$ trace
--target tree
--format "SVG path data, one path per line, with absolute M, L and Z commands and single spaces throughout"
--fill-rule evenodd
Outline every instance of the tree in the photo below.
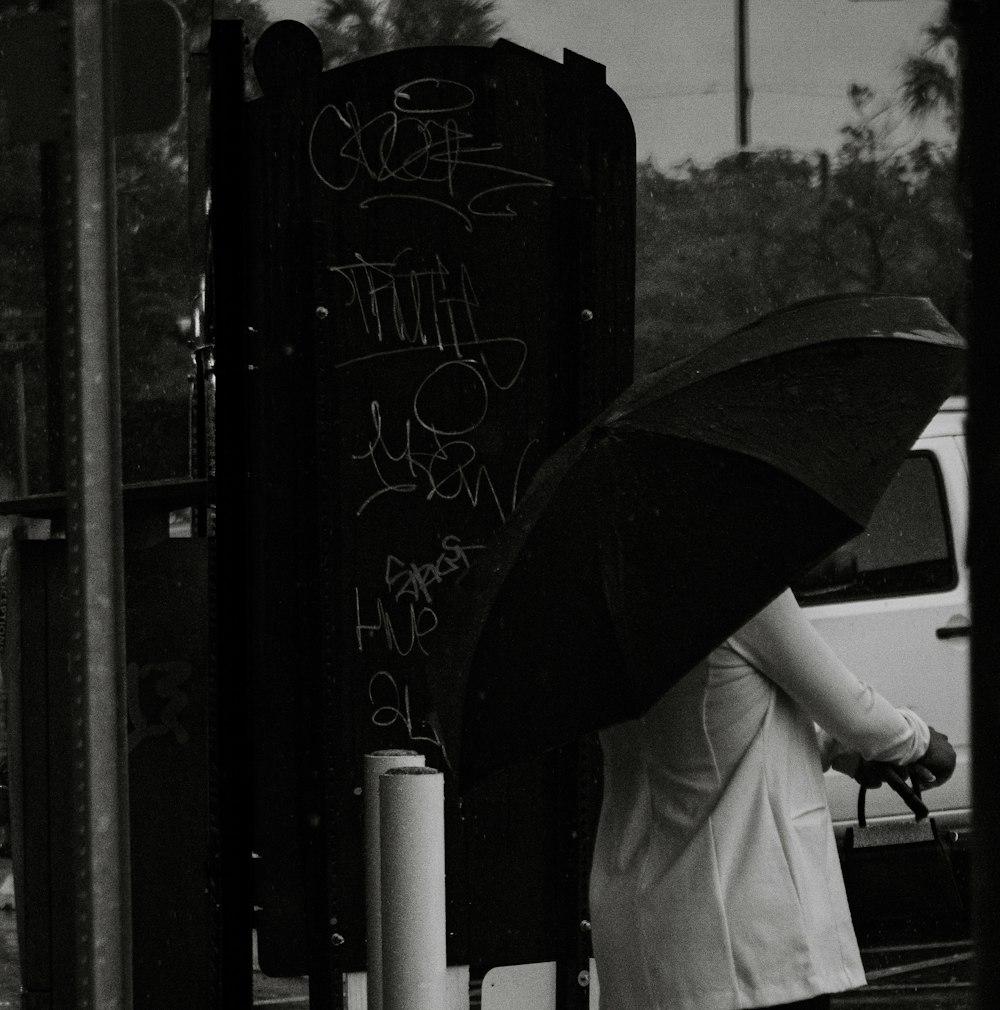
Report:
M 961 36 L 959 27 L 952 17 L 949 5 L 937 21 L 926 26 L 923 31 L 923 44 L 920 51 L 906 58 L 901 67 L 902 80 L 901 91 L 903 105 L 908 114 L 921 121 L 936 111 L 941 114 L 945 123 L 953 134 L 957 133 L 961 106 Z
M 190 210 L 204 205 L 204 193 L 189 193 L 189 121 L 186 107 L 177 123 L 166 131 L 120 137 L 117 146 L 119 320 L 125 478 L 132 481 L 175 476 L 185 472 L 188 460 L 188 405 L 191 353 L 183 327 L 193 314 L 200 278 L 192 247 L 193 229 L 201 226 L 200 217 L 191 218 Z M 211 10 L 197 0 L 173 0 L 185 24 L 189 48 L 200 51 L 207 44 L 210 27 L 209 13 L 217 19 L 241 19 L 248 42 L 247 91 L 251 91 L 249 61 L 253 43 L 270 22 L 258 0 L 218 0 Z
M 314 27 L 322 42 L 327 66 L 333 66 L 396 49 L 434 45 L 462 45 L 487 46 L 497 39 L 504 23 L 498 12 L 496 0 L 326 0 Z
M 852 84 L 849 94 L 857 116 L 842 129 L 843 142 L 837 154 L 818 234 L 821 254 L 832 276 L 860 290 L 927 295 L 956 322 L 962 317 L 962 278 L 965 260 L 961 222 L 950 191 L 955 151 L 925 141 L 904 150 L 893 147 L 890 124 L 880 124 L 885 110 L 878 110 L 875 95 L 867 88 Z
M 745 152 L 719 159 L 705 168 L 687 162 L 668 177 L 647 160 L 638 166 L 637 199 L 636 369 L 640 373 L 686 354 L 776 306 L 824 292 L 821 264 L 815 254 L 815 227 L 822 201 L 813 158 L 783 150 Z
M 970 176 L 973 153 L 961 133 L 962 72 L 965 42 L 963 30 L 956 13 L 958 4 L 950 0 L 939 20 L 924 28 L 921 52 L 909 56 L 901 66 L 903 81 L 901 88 L 904 110 L 915 119 L 921 122 L 933 112 L 939 113 L 951 133 L 959 139 L 953 169 L 953 197 L 963 217 L 966 230 L 971 235 L 972 203 L 967 181 Z
M 187 397 L 191 355 L 177 323 L 191 314 L 198 281 L 190 244 L 189 205 L 188 180 L 188 126 L 186 114 L 168 131 L 117 138 L 119 313 L 126 480 L 176 475 L 187 459 Z M 43 239 L 43 156 L 38 143 L 0 146 L 0 189 L 4 197 L 0 213 L 0 267 L 6 280 L 2 305 L 7 326 L 42 327 L 46 307 L 60 292 L 46 290 L 44 256 L 53 239 Z M 31 364 L 28 395 L 36 441 L 29 448 L 32 490 L 44 489 L 46 376 L 40 362 Z M 217 0 L 214 17 L 242 19 L 247 37 L 256 38 L 269 21 L 258 0 Z M 197 0 L 174 0 L 184 20 L 190 48 L 203 48 L 208 39 L 208 8 Z M 0 469 L 11 469 L 14 425 L 6 419 L 12 402 L 9 369 L 0 375 L 0 389 L 4 410 L 0 415 Z M 30 12 L 38 6 L 30 0 L 0 0 L 0 14 L 7 16 Z M 3 129 L 4 110 L 0 109 L 0 134 Z
M 702 168 L 688 162 L 666 175 L 647 160 L 637 170 L 636 360 L 639 373 L 687 354 L 715 338 L 785 304 L 813 296 L 866 291 L 928 296 L 957 325 L 963 319 L 965 247 L 960 217 L 950 194 L 955 150 L 926 142 L 901 151 L 892 146 L 889 125 L 871 90 L 855 85 L 850 91 L 856 117 L 842 129 L 843 142 L 833 157 L 780 150 L 738 152 Z

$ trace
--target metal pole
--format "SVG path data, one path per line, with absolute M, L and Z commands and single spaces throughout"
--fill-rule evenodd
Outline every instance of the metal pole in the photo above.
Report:
M 750 143 L 751 132 L 750 123 L 750 107 L 752 96 L 752 89 L 749 79 L 749 35 L 748 0 L 735 0 L 735 90 L 736 112 L 736 137 L 739 148 L 746 148 Z
M 221 1006 L 246 1007 L 252 1004 L 252 908 L 250 743 L 248 733 L 250 718 L 248 630 L 249 626 L 248 475 L 250 468 L 248 423 L 250 394 L 243 237 L 247 210 L 244 189 L 246 166 L 243 161 L 243 23 L 221 19 L 212 23 L 210 46 L 211 207 L 210 212 L 211 257 L 209 297 L 209 342 L 214 345 L 217 365 L 216 436 L 218 599 L 218 670 L 215 690 L 216 772 L 215 793 L 218 861 L 213 877 L 220 935 L 218 960 Z
M 24 364 L 19 355 L 14 365 L 14 373 L 17 419 L 17 447 L 18 489 L 21 496 L 27 496 L 29 488 L 29 466 L 27 442 L 27 413 Z
M 63 161 L 66 186 L 65 223 L 71 246 L 61 291 L 68 308 L 63 367 L 69 606 L 68 693 L 73 712 L 73 837 L 76 951 L 74 985 L 77 1007 L 132 1010 L 131 938 L 121 493 L 121 465 L 116 272 L 112 6 L 110 0 L 71 0 L 68 9 L 68 128 Z
M 1000 503 L 1000 401 L 996 384 L 1000 350 L 995 331 L 1000 254 L 997 237 L 1000 226 L 1000 205 L 996 200 L 996 173 L 1000 160 L 1000 139 L 996 130 L 994 102 L 1000 80 L 1000 14 L 993 0 L 952 0 L 951 12 L 964 36 L 963 95 L 960 158 L 961 182 L 971 190 L 969 221 L 972 247 L 969 368 L 970 566 L 973 627 L 971 697 L 973 752 L 973 936 L 977 950 L 975 1007 L 979 1010 L 995 1007 L 1000 990 L 1000 962 L 996 956 L 1000 937 L 1000 863 L 996 857 L 1000 838 L 1000 794 L 996 788 L 1000 769 L 1000 751 L 996 744 L 997 717 L 1000 712 L 1000 689 L 995 672 L 1000 655 L 1000 622 L 996 621 L 1000 599 L 1000 528 L 996 522 Z

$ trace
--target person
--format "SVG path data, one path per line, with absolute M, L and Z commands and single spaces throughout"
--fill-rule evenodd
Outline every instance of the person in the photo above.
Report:
M 603 730 L 604 792 L 590 879 L 590 912 L 602 1010 L 727 1010 L 774 1006 L 828 1007 L 830 994 L 866 984 L 845 890 L 822 776 L 828 766 L 871 781 L 873 761 L 907 767 L 925 786 L 940 785 L 954 770 L 955 754 L 946 738 L 909 709 L 897 708 L 850 672 L 804 616 L 788 589 L 673 686 L 643 717 Z

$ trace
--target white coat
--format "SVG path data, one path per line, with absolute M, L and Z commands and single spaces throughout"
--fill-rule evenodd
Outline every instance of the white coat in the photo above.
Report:
M 847 670 L 802 614 L 788 590 L 675 685 L 644 717 L 603 731 L 605 790 L 590 883 L 591 915 L 602 1010 L 730 1010 L 787 1003 L 863 985 L 865 980 L 848 908 L 823 781 L 824 764 L 843 762 L 851 752 L 901 765 L 915 761 L 927 751 L 928 725 L 911 711 L 896 709 Z

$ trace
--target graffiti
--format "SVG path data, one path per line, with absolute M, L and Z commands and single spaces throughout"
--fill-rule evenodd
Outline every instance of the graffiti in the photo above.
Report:
M 444 750 L 442 742 L 433 726 L 425 725 L 426 732 L 418 732 L 411 711 L 409 688 L 405 684 L 401 690 L 394 677 L 387 670 L 378 670 L 370 677 L 368 688 L 368 698 L 373 707 L 372 723 L 381 728 L 387 728 L 398 724 L 403 726 L 410 742 L 426 742 Z
M 461 82 L 425 77 L 395 87 L 391 107 L 362 117 L 353 101 L 327 105 L 318 114 L 310 130 L 309 153 L 314 174 L 324 185 L 337 192 L 350 190 L 362 178 L 381 190 L 360 200 L 363 209 L 378 201 L 417 201 L 456 216 L 471 233 L 476 217 L 517 217 L 509 201 L 518 190 L 553 187 L 552 180 L 502 164 L 500 142 L 481 143 L 472 132 L 462 128 L 454 114 L 471 108 L 477 100 L 474 92 Z
M 511 237 L 535 195 L 552 187 L 551 179 L 510 165 L 502 142 L 483 139 L 475 88 L 445 77 L 417 77 L 392 88 L 387 99 L 367 104 L 345 96 L 321 109 L 310 127 L 309 158 L 316 180 L 346 208 L 364 210 L 394 200 L 398 213 L 388 233 L 400 239 L 376 254 L 359 244 L 347 251 L 341 243 L 320 267 L 327 281 L 315 317 L 326 321 L 321 339 L 330 340 L 332 366 L 340 376 L 339 451 L 344 539 L 353 545 L 350 574 L 354 614 L 347 624 L 356 666 L 368 687 L 369 719 L 375 727 L 439 746 L 430 730 L 414 729 L 411 690 L 433 658 L 448 597 L 485 549 L 485 534 L 506 522 L 517 507 L 540 446 L 538 434 L 520 427 L 525 405 L 524 379 L 529 363 L 525 306 L 510 305 L 512 273 L 475 232 L 476 247 L 446 222 L 459 221 L 469 234 L 491 217 Z M 407 222 L 406 201 L 432 210 Z M 432 241 L 423 241 L 420 230 L 430 220 Z
M 441 541 L 441 552 L 434 561 L 419 564 L 412 562 L 407 563 L 392 555 L 387 555 L 384 581 L 397 602 L 406 597 L 415 601 L 422 600 L 428 604 L 432 603 L 431 587 L 439 585 L 450 575 L 470 567 L 469 552 L 484 550 L 483 545 L 463 545 L 459 537 L 447 534 Z

